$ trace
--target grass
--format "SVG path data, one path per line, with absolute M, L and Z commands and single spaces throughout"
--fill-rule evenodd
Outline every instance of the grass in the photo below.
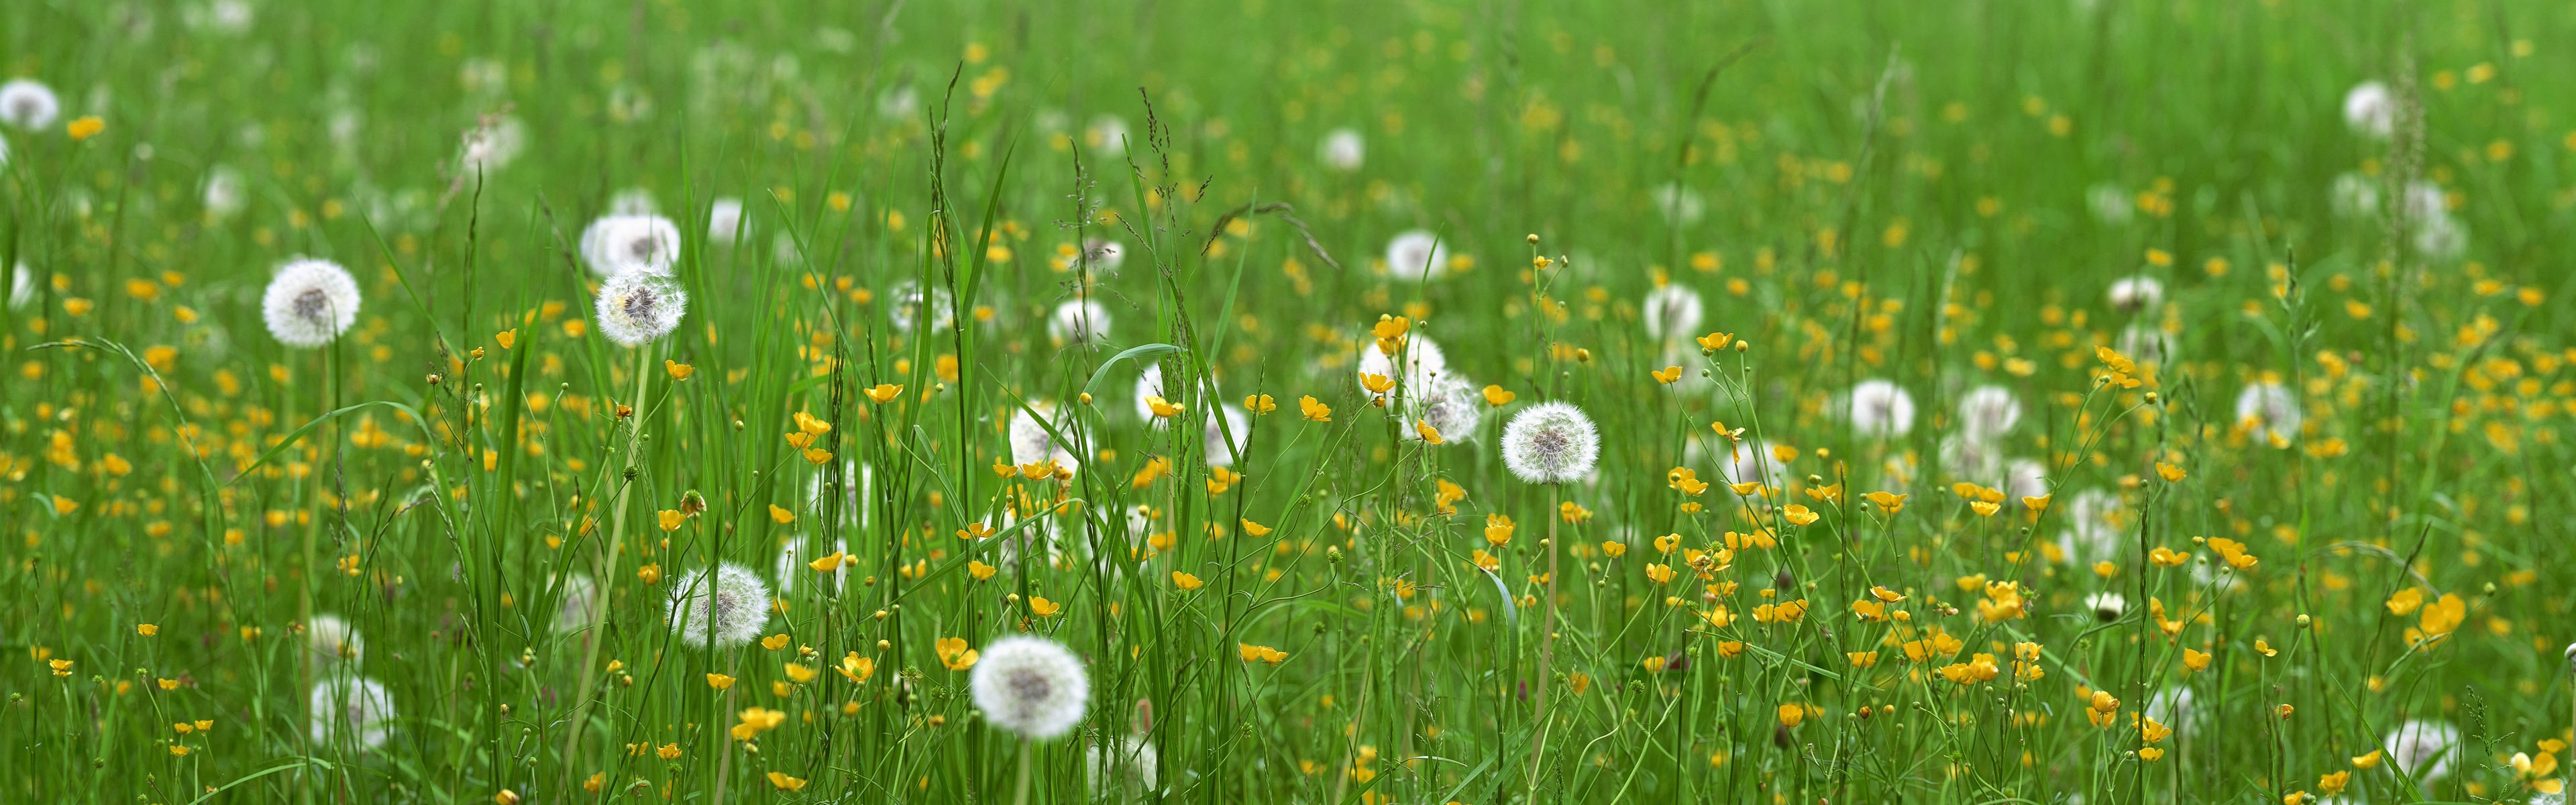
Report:
M 27 294 L 0 308 L 0 595 L 7 595 L 0 798 L 34 802 L 606 801 L 1768 802 L 2553 801 L 2570 732 L 2567 538 L 2571 324 L 2570 18 L 2541 3 L 1419 3 L 313 4 L 118 4 L 37 1 L 0 9 L 0 71 L 50 84 L 64 112 L 38 129 L 0 126 L 0 287 L 25 272 Z M 602 337 L 583 229 L 637 193 L 681 232 L 675 279 L 691 298 L 677 331 L 635 348 Z M 1071 735 L 1027 743 L 981 712 L 966 652 L 1029 631 L 1083 657 L 1089 704 Z M 277 266 L 300 254 L 346 265 L 364 296 L 354 325 L 323 349 L 291 349 L 266 332 L 260 298 Z M 1501 456 L 1505 421 L 1550 399 L 1577 405 L 1599 426 L 1598 471 L 1564 485 L 1521 482 Z M 739 563 L 770 587 L 762 641 L 701 649 L 674 632 L 669 601 L 713 564 Z M 1475 422 L 1420 439 L 1430 385 L 1400 378 L 1377 406 L 1354 365 L 1381 345 L 1417 360 L 1436 342 Z M 2395 99 L 2388 137 L 2347 125 L 2344 93 L 2374 79 Z M 1851 398 L 1875 379 L 1906 391 L 1907 427 L 1878 430 Z M 1697 324 L 1650 333 L 1649 294 L 1673 286 L 1704 300 Z M 1435 233 L 1447 254 L 1426 282 L 1387 253 L 1404 231 Z M 2017 423 L 1979 436 L 1960 405 L 1993 387 L 2018 402 Z M 1080 464 L 1051 472 L 1010 447 L 1021 416 Z M 1098 340 L 1049 329 L 1060 304 L 1088 300 L 1107 314 Z M 1365 138 L 1363 164 L 1337 170 L 1318 144 L 1343 127 Z M 327 714 L 365 679 L 384 697 L 361 724 Z M 470 137 L 516 138 L 509 159 L 462 160 Z M 744 211 L 731 238 L 709 232 L 719 198 Z M 2269 383 L 2282 399 L 2249 420 L 2239 400 Z M 1164 416 L 1138 397 L 1145 368 L 1160 372 Z M 2420 181 L 2441 203 L 2397 203 Z

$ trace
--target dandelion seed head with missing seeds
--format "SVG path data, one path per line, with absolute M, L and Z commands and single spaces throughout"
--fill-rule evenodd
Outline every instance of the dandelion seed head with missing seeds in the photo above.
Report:
M 1591 473 L 1599 454 L 1599 437 L 1593 422 L 1581 410 L 1570 404 L 1558 401 L 1550 401 L 1534 405 L 1516 414 L 1505 426 L 1501 446 L 1506 467 L 1524 482 L 1536 484 L 1558 484 L 1583 480 Z
M 695 647 L 726 650 L 745 645 L 757 638 L 769 619 L 771 598 L 768 586 L 757 574 L 735 563 L 722 563 L 711 573 L 704 568 L 693 572 L 673 586 L 668 615 L 672 630 L 685 642 Z
M 1407 405 L 1413 412 L 1405 419 L 1428 425 L 1441 435 L 1443 444 L 1458 444 L 1472 441 L 1476 436 L 1486 406 L 1478 388 L 1462 377 L 1443 377 L 1412 396 Z M 1407 427 L 1398 429 L 1403 438 L 1412 441 L 1422 441 L 1419 430 Z
M 371 750 L 381 747 L 388 737 L 389 725 L 395 718 L 394 702 L 388 689 L 375 679 L 361 678 L 325 679 L 315 684 L 309 695 L 309 733 L 314 743 Z
M 893 288 L 888 294 L 891 303 L 888 307 L 889 323 L 898 331 L 908 333 L 920 327 L 934 333 L 950 330 L 955 323 L 955 307 L 953 298 L 946 288 L 931 287 L 926 294 L 918 281 L 906 280 Z M 923 319 L 925 302 L 928 306 L 926 323 Z
M 1365 159 L 1365 141 L 1361 133 L 1352 128 L 1339 128 L 1328 133 L 1319 144 L 1318 152 L 1319 162 L 1333 170 L 1343 172 L 1353 172 L 1362 167 Z
M 595 274 L 606 278 L 633 271 L 669 276 L 676 265 L 681 246 L 678 228 L 669 219 L 653 214 L 613 213 L 595 220 L 584 230 L 579 246 L 582 257 Z
M 461 140 L 460 165 L 465 176 L 470 177 L 476 174 L 490 174 L 510 164 L 525 146 L 526 125 L 514 116 L 504 115 L 488 119 L 464 134 Z
M 596 317 L 602 334 L 618 344 L 632 347 L 645 345 L 663 338 L 676 330 L 686 310 L 687 294 L 670 278 L 641 271 L 630 271 L 611 276 L 601 287 L 597 297 Z
M 342 334 L 355 322 L 361 303 L 361 294 L 353 277 L 338 264 L 325 260 L 304 258 L 290 261 L 278 270 L 263 295 L 262 310 L 267 328 L 276 339 L 289 347 L 312 348 L 326 345 Z
M 1845 413 L 1854 429 L 1862 435 L 1877 438 L 1900 438 L 1910 433 L 1916 410 L 1910 394 L 1890 380 L 1872 379 L 1857 383 L 1845 398 Z
M 1083 662 L 1063 645 L 1040 637 L 1009 636 L 987 644 L 970 673 L 969 685 L 974 701 L 990 724 L 1029 739 L 1044 740 L 1064 735 L 1083 720 L 1090 690 Z
M 1399 233 L 1390 240 L 1385 255 L 1388 273 L 1401 281 L 1412 282 L 1441 278 L 1448 270 L 1450 259 L 1447 247 L 1432 231 L 1415 229 Z
M 48 128 L 59 117 L 61 108 L 59 99 L 47 85 L 32 79 L 19 78 L 0 85 L 0 122 L 28 131 L 38 131 Z

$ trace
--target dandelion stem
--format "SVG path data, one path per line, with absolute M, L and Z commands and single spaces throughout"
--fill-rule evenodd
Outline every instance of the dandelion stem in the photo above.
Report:
M 1021 743 L 1021 748 L 1014 801 L 1015 805 L 1024 805 L 1028 804 L 1032 781 L 1034 741 L 1025 737 Z
M 636 352 L 634 405 L 635 417 L 631 423 L 624 461 L 618 482 L 619 490 L 613 510 L 609 546 L 597 561 L 595 575 L 598 581 L 597 604 L 593 605 L 589 625 L 584 631 L 584 661 L 578 669 L 581 681 L 573 715 L 568 725 L 561 761 L 567 783 L 578 766 L 577 749 L 598 676 L 596 672 L 602 633 L 616 579 L 611 570 L 625 534 L 626 515 L 633 482 L 623 476 L 637 466 L 640 449 L 644 397 L 649 379 L 650 357 L 648 348 L 637 348 Z

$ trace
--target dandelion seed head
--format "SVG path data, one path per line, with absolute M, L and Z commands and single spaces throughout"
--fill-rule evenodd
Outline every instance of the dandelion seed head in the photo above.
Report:
M 1090 271 L 1115 276 L 1123 265 L 1125 254 L 1123 244 L 1095 237 L 1086 239 L 1082 254 Z
M 1050 433 L 1047 426 L 1052 425 L 1057 432 L 1070 436 L 1075 423 L 1070 417 L 1059 417 L 1059 406 L 1049 401 L 1034 401 L 1029 404 L 1029 409 L 1017 412 L 1008 425 L 1008 439 L 1014 465 L 1027 465 L 1052 460 L 1060 471 L 1071 473 L 1078 472 L 1081 465 L 1080 459 Z
M 1705 202 L 1701 194 L 1696 191 L 1673 184 L 1667 183 L 1655 188 L 1651 193 L 1653 203 L 1659 214 L 1669 223 L 1684 225 L 1696 223 L 1704 216 Z
M 326 345 L 343 333 L 355 322 L 361 303 L 360 291 L 353 277 L 342 266 L 325 260 L 301 258 L 289 262 L 278 270 L 263 295 L 262 309 L 266 326 L 276 339 L 289 347 L 312 348 Z
M 756 573 L 734 563 L 722 563 L 712 573 L 703 568 L 676 582 L 669 603 L 669 621 L 675 633 L 688 645 L 716 650 L 727 650 L 744 645 L 759 637 L 769 619 L 771 599 L 769 588 Z
M 2114 309 L 2128 313 L 2134 313 L 2155 308 L 2162 303 L 2164 292 L 2163 284 L 2154 278 L 2142 275 L 2133 275 L 2114 281 L 2109 287 L 2106 294 L 2109 303 Z
M 2374 79 L 2357 85 L 2348 91 L 2343 100 L 2342 110 L 2345 121 L 2354 132 L 2368 137 L 2384 139 L 2393 134 L 2397 107 L 2397 97 L 2385 83 Z
M 2088 489 L 2077 493 L 2064 503 L 2064 527 L 2059 538 L 2059 546 L 2071 563 L 2082 564 L 2117 558 L 2124 546 L 2123 538 L 2128 532 L 2130 514 L 2117 494 L 2099 489 Z
M 305 635 L 309 653 L 318 666 L 327 667 L 345 661 L 356 662 L 362 658 L 364 643 L 354 626 L 338 615 L 319 612 L 306 625 Z
M 611 276 L 600 288 L 597 298 L 596 318 L 602 334 L 618 344 L 633 347 L 652 343 L 675 331 L 685 313 L 688 296 L 671 278 L 643 271 L 628 271 Z
M 2171 353 L 2171 338 L 2160 329 L 2142 321 L 2132 323 L 2124 328 L 2116 339 L 2114 349 L 2142 365 L 2163 364 Z
M 744 202 L 738 197 L 720 197 L 711 201 L 708 224 L 708 237 L 711 244 L 730 247 L 737 238 L 744 220 Z
M 1010 635 L 985 646 L 970 673 L 969 686 L 978 708 L 991 725 L 1030 739 L 1045 740 L 1061 736 L 1082 722 L 1089 694 L 1089 682 L 1082 661 L 1063 645 L 1044 638 Z
M 381 747 L 386 741 L 395 712 L 392 696 L 384 685 L 371 678 L 328 678 L 315 684 L 309 695 L 309 733 L 314 743 L 371 750 Z
M 600 619 L 606 602 L 600 595 L 595 579 L 586 574 L 574 574 L 563 578 L 560 587 L 560 600 L 550 623 L 551 630 L 557 634 L 572 634 L 588 628 Z
M 2086 196 L 2086 206 L 2096 220 L 2107 225 L 2126 224 L 2134 215 L 2134 205 L 2127 191 L 2116 184 L 2104 183 L 2095 185 L 2088 189 Z
M 818 574 L 807 563 L 834 553 L 846 553 L 848 549 L 847 540 L 835 539 L 826 543 L 821 537 L 809 535 L 791 541 L 780 550 L 775 560 L 774 575 L 777 582 L 777 594 L 783 597 L 794 592 L 802 579 Z M 843 561 L 832 573 L 835 589 L 845 588 L 853 562 Z
M 2021 405 L 2009 389 L 1994 385 L 1979 385 L 1962 394 L 1957 404 L 1961 434 L 1971 439 L 1991 441 L 2007 434 L 2016 426 L 2023 413 Z
M 1437 279 L 1446 273 L 1450 259 L 1447 247 L 1432 231 L 1416 229 L 1399 233 L 1389 242 L 1385 257 L 1389 274 L 1402 281 L 1411 282 Z
M 1381 399 L 1387 395 L 1370 391 L 1366 386 L 1367 378 L 1372 375 L 1394 381 L 1396 385 L 1388 391 L 1408 398 L 1422 395 L 1435 386 L 1440 379 L 1448 374 L 1445 352 L 1440 345 L 1425 335 L 1415 333 L 1405 337 L 1405 346 L 1392 356 L 1380 350 L 1373 340 L 1363 340 L 1359 346 L 1359 356 L 1355 363 L 1354 377 L 1361 385 L 1361 391 L 1370 394 L 1372 399 Z M 1399 359 L 1403 365 L 1403 371 L 1399 372 L 1397 366 Z
M 1108 795 L 1115 801 L 1131 801 L 1142 798 L 1156 788 L 1159 755 L 1153 743 L 1138 736 L 1125 736 L 1110 740 L 1106 746 L 1096 744 L 1086 749 L 1086 764 L 1090 789 L 1094 797 Z
M 931 332 L 949 331 L 955 324 L 955 308 L 953 298 L 945 288 L 932 287 L 926 294 L 918 281 L 906 280 L 893 288 L 888 295 L 891 302 L 889 308 L 890 324 L 900 332 L 911 333 L 918 327 L 923 327 L 924 305 L 928 305 L 926 329 Z
M 491 120 L 466 133 L 461 140 L 460 164 L 465 175 L 490 174 L 510 164 L 525 146 L 526 126 L 515 116 L 503 116 Z
M 2334 179 L 2329 190 L 2330 207 L 2337 216 L 2349 218 L 2366 218 L 2378 212 L 2380 202 L 2380 187 L 2378 181 L 2357 172 L 2345 172 Z
M 1910 433 L 1916 411 L 1910 394 L 1890 380 L 1872 379 L 1857 383 L 1845 398 L 1845 412 L 1854 429 L 1863 436 L 1879 438 L 1900 438 Z
M 647 213 L 612 213 L 593 221 L 584 231 L 579 244 L 581 256 L 594 273 L 602 277 L 612 277 L 630 271 L 669 276 L 676 265 L 681 246 L 679 231 L 674 223 L 667 218 Z
M 1327 133 L 1320 143 L 1318 150 L 1319 161 L 1328 168 L 1344 173 L 1356 171 L 1363 166 L 1366 151 L 1364 136 L 1353 128 L 1340 128 Z
M 2420 781 L 2428 781 L 2446 776 L 2450 772 L 2454 757 L 2462 750 L 2462 736 L 2459 730 L 2447 723 L 2422 719 L 2405 721 L 2388 733 L 2381 743 L 2391 761 Z
M 1443 377 L 1408 402 L 1412 412 L 1408 419 L 1428 424 L 1441 435 L 1444 444 L 1459 444 L 1474 441 L 1486 406 L 1478 388 L 1462 377 Z M 1421 440 L 1420 432 L 1410 428 L 1399 428 L 1406 440 Z
M 23 130 L 38 131 L 50 127 L 60 114 L 60 102 L 54 92 L 46 85 L 32 79 L 20 78 L 0 84 L 0 122 Z
M 1668 284 L 1649 293 L 1641 304 L 1643 324 L 1649 336 L 1661 342 L 1674 343 L 1683 341 L 1697 335 L 1704 313 L 1704 301 L 1697 292 L 1678 284 Z
M 1515 415 L 1505 426 L 1501 446 L 1506 467 L 1524 482 L 1536 484 L 1558 484 L 1583 480 L 1592 472 L 1599 453 L 1599 436 L 1591 419 L 1573 405 L 1558 400 L 1533 405 Z
M 1105 340 L 1111 319 L 1106 307 L 1090 299 L 1067 300 L 1057 306 L 1048 319 L 1048 333 L 1055 342 L 1065 345 L 1093 345 Z
M 1205 462 L 1212 467 L 1230 467 L 1238 461 L 1244 447 L 1248 444 L 1250 423 L 1246 415 L 1238 408 L 1230 404 L 1216 406 L 1216 416 L 1207 417 L 1204 438 Z
M 2241 391 L 2235 403 L 2234 412 L 2238 423 L 2248 429 L 2253 439 L 2260 443 L 2278 442 L 2286 444 L 2296 439 L 2303 421 L 2303 414 L 2295 393 L 2282 384 L 2271 382 L 2256 382 Z

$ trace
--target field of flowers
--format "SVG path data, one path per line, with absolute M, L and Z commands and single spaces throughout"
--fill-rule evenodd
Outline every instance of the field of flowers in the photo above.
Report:
M 1756 803 L 2562 803 L 2576 660 L 2563 546 L 2575 537 L 2576 12 L 2532 0 L 1948 3 L 1425 0 L 328 3 L 305 0 L 25 0 L 0 15 L 0 795 L 2 802 Z

